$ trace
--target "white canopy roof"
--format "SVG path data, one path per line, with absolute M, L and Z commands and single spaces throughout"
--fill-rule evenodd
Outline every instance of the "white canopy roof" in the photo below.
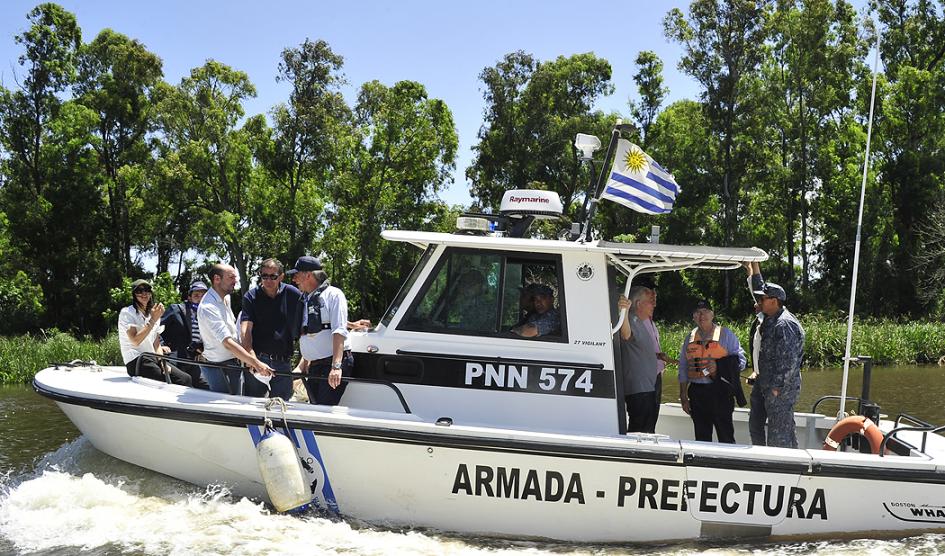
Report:
M 558 253 L 577 251 L 603 253 L 616 265 L 623 268 L 645 266 L 651 271 L 687 268 L 731 269 L 739 267 L 742 262 L 760 262 L 769 258 L 764 251 L 755 247 L 746 248 L 694 246 L 642 243 L 620 243 L 597 240 L 590 242 L 533 239 L 392 230 L 386 230 L 381 235 L 387 240 L 405 242 L 424 248 L 431 244 L 442 244 L 459 247 L 499 250 Z

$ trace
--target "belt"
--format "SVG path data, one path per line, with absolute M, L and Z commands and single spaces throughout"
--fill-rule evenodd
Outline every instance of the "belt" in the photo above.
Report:
M 318 364 L 331 363 L 333 359 L 333 356 L 323 358 L 319 359 L 310 361 L 310 364 Z M 351 350 L 343 350 L 343 358 L 347 357 L 351 355 Z
M 274 361 L 284 362 L 288 362 L 291 360 L 291 356 L 270 354 L 271 353 L 264 353 L 256 352 L 257 357 L 266 357 Z

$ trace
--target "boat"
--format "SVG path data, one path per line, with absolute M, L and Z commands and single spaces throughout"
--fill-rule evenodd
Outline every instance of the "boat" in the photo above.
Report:
M 939 428 L 904 414 L 888 420 L 863 396 L 859 429 L 874 427 L 860 450 L 847 439 L 838 451 L 822 449 L 832 429 L 845 434 L 850 422 L 814 411 L 795 413 L 799 449 L 748 445 L 748 410 L 737 408 L 734 417 L 738 445 L 694 441 L 691 418 L 675 403 L 663 404 L 656 434 L 627 433 L 623 380 L 613 334 L 621 322 L 614 301 L 640 274 L 695 269 L 727 271 L 768 257 L 761 249 L 611 242 L 571 233 L 559 239 L 531 238 L 525 232 L 532 219 L 557 217 L 562 209 L 555 193 L 536 191 L 507 191 L 500 214 L 461 216 L 456 233 L 386 230 L 383 239 L 411 244 L 423 252 L 376 329 L 350 335 L 356 366 L 340 405 L 331 407 L 293 401 L 277 408 L 269 400 L 209 392 L 127 375 L 124 368 L 89 364 L 57 365 L 38 372 L 33 383 L 37 393 L 52 399 L 97 449 L 116 458 L 198 485 L 224 484 L 236 495 L 269 501 L 255 453 L 268 419 L 294 442 L 316 509 L 380 526 L 412 527 L 485 536 L 599 543 L 647 542 L 707 538 L 902 534 L 945 530 L 945 441 Z M 520 290 L 535 282 L 553 289 L 561 328 L 546 336 L 527 338 L 510 331 L 521 318 Z

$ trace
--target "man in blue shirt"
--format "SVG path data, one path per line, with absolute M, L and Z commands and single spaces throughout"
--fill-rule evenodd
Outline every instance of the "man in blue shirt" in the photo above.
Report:
M 284 275 L 282 262 L 271 258 L 262 262 L 259 271 L 259 284 L 244 294 L 242 303 L 241 332 L 241 345 L 248 351 L 277 371 L 287 373 L 291 372 L 293 348 L 297 333 L 297 324 L 301 319 L 302 293 L 293 286 L 282 282 Z M 289 401 L 293 392 L 293 378 L 285 375 L 272 376 L 269 386 L 271 397 L 279 397 Z M 265 387 L 259 381 L 245 381 L 246 395 L 263 396 L 267 393 Z
M 525 324 L 512 328 L 513 332 L 524 337 L 534 337 L 550 335 L 560 335 L 560 316 L 558 310 L 554 308 L 554 294 L 551 287 L 541 284 L 534 284 L 526 287 L 531 291 L 533 310 L 528 316 Z

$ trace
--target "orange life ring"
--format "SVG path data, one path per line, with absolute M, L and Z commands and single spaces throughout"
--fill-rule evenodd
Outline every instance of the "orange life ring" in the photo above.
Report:
M 879 454 L 880 449 L 884 436 L 877 426 L 869 418 L 862 416 L 850 416 L 837 423 L 831 430 L 824 441 L 823 450 L 836 451 L 840 443 L 848 436 L 852 434 L 859 434 L 865 437 L 869 443 L 873 454 Z

